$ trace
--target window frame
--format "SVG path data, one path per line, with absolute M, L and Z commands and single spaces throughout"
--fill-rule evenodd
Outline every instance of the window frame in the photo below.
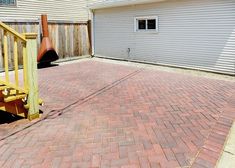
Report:
M 154 33 L 158 33 L 159 31 L 159 17 L 157 16 L 137 16 L 139 17 L 134 17 L 134 32 L 145 32 L 152 33 L 150 32 Z M 148 20 L 152 20 L 154 19 L 156 23 L 154 24 L 156 24 L 155 27 L 157 28 L 153 29 L 148 29 Z M 145 26 L 146 28 L 144 29 L 139 29 L 138 27 L 139 23 L 137 22 L 140 20 L 145 20 L 146 24 L 145 22 L 146 26 Z
M 17 7 L 17 0 L 14 0 L 14 4 L 6 4 L 4 5 L 5 4 L 0 4 L 0 7 Z

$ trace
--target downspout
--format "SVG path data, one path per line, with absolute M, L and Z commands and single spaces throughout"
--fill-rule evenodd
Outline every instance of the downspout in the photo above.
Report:
M 90 36 L 90 41 L 91 47 L 90 45 L 91 49 L 91 56 L 94 57 L 95 53 L 95 43 L 93 42 L 95 42 L 94 38 L 95 40 L 94 25 L 94 10 L 90 9 L 89 13 L 91 13 L 90 24 L 90 33 L 89 33 L 91 37 Z
M 89 0 L 86 0 L 86 6 L 88 18 L 88 25 L 90 21 L 90 32 L 91 33 L 88 35 L 92 37 L 89 37 L 90 44 L 90 48 L 91 48 L 89 52 L 89 54 L 92 56 L 90 57 L 94 57 L 95 53 L 95 43 L 93 42 L 95 42 L 94 38 L 95 40 L 94 25 L 94 10 L 88 7 L 90 6 L 88 5 L 92 5 L 91 4 Z
M 92 56 L 95 56 L 95 15 L 94 10 L 91 10 L 92 17 L 91 15 L 92 18 L 91 21 L 92 19 L 91 25 L 92 39 L 91 37 L 92 41 Z

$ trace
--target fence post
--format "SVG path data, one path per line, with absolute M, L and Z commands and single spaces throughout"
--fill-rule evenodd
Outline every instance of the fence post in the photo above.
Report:
M 27 51 L 25 52 L 27 53 L 26 60 L 27 74 L 29 95 L 28 93 L 28 100 L 27 102 L 29 106 L 28 113 L 28 119 L 31 120 L 36 119 L 34 118 L 39 118 L 39 106 L 38 99 L 39 101 L 38 90 L 38 83 L 37 64 L 37 34 L 35 33 L 26 33 L 24 34 L 27 41 L 26 48 Z

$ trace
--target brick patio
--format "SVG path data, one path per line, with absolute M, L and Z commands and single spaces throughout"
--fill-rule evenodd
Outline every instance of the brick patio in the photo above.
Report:
M 214 167 L 219 157 L 229 130 L 235 118 L 235 96 L 235 86 L 234 82 L 225 81 L 148 69 L 89 60 L 78 63 L 48 68 L 39 70 L 40 94 L 46 104 L 42 109 L 43 113 L 42 118 L 31 123 L 25 120 L 21 120 L 13 123 L 0 125 L 0 130 L 8 132 L 0 134 L 0 167 L 59 167 L 63 168 L 68 167 L 120 167 L 124 168 L 145 167 Z

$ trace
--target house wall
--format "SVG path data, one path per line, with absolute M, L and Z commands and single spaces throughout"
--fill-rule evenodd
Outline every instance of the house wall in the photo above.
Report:
M 94 10 L 94 49 L 95 55 L 109 57 L 142 61 L 150 62 L 160 64 L 191 68 L 196 69 L 200 69 L 235 75 L 235 0 L 169 0 L 158 3 L 103 9 Z M 139 16 L 149 16 L 154 15 L 159 16 L 159 33 L 150 33 L 134 32 L 134 17 Z M 130 53 L 127 52 L 130 47 Z
M 86 7 L 89 0 L 75 0 L 77 1 L 71 0 L 21 0 L 17 0 L 17 6 L 12 6 L 8 7 L 4 6 L 0 6 L 0 21 L 9 20 L 13 21 L 18 20 L 34 20 L 39 18 L 42 13 L 46 13 L 51 20 L 82 21 L 87 21 L 88 19 L 88 10 Z

